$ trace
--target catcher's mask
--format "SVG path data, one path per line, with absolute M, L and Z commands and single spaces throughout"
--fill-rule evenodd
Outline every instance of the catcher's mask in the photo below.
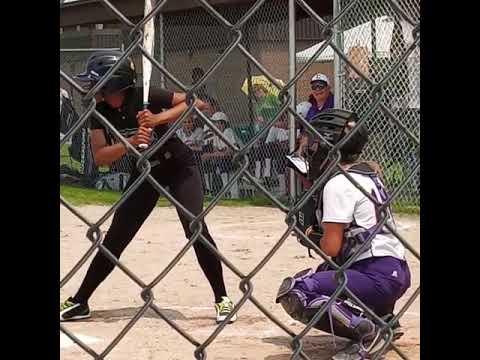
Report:
M 341 109 L 329 109 L 312 118 L 311 125 L 322 135 L 323 139 L 308 132 L 308 144 L 306 153 L 309 166 L 308 180 L 315 181 L 325 170 L 330 162 L 336 157 L 333 153 L 329 158 L 329 153 L 333 147 L 343 139 L 351 130 L 357 126 L 358 118 L 356 113 Z M 340 149 L 341 158 L 340 161 L 344 163 L 350 163 L 357 160 L 368 140 L 368 131 L 362 123 L 354 134 L 344 143 Z

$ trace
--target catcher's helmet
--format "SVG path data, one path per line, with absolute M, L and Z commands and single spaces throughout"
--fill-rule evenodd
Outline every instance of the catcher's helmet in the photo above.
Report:
M 116 64 L 122 55 L 122 52 L 118 51 L 102 51 L 93 53 L 87 61 L 85 72 L 79 74 L 75 76 L 77 80 L 90 83 L 90 88 L 96 84 L 106 73 L 110 69 Z M 106 94 L 110 94 L 135 86 L 136 80 L 136 73 L 133 61 L 128 57 L 119 67 L 108 81 L 104 85 L 102 88 L 102 92 Z
M 356 125 L 358 118 L 356 113 L 341 109 L 328 109 L 313 118 L 311 124 L 331 145 L 331 146 L 321 139 L 309 133 L 308 152 L 310 173 L 309 178 L 314 181 L 321 173 L 320 167 L 326 159 L 331 148 L 343 139 L 343 137 L 351 131 Z M 353 135 L 352 135 L 340 149 L 341 159 L 342 162 L 352 162 L 356 160 L 363 150 L 368 140 L 368 131 L 362 123 Z

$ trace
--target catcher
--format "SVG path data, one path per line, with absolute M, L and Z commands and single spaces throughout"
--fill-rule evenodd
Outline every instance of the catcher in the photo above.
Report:
M 334 172 L 315 196 L 312 225 L 308 225 L 308 217 L 302 216 L 306 236 L 338 265 L 342 265 L 355 254 L 360 251 L 359 255 L 345 272 L 348 281 L 347 288 L 380 317 L 390 319 L 396 302 L 410 286 L 410 273 L 405 257 L 405 250 L 403 245 L 385 226 L 373 236 L 369 245 L 360 250 L 360 248 L 371 236 L 381 218 L 373 202 L 366 196 L 341 172 Z M 343 294 L 340 298 L 336 299 L 314 326 L 318 329 L 353 340 L 349 347 L 335 355 L 334 359 L 366 359 L 382 335 L 378 326 L 353 301 Z M 276 300 L 292 318 L 306 324 L 311 320 L 321 306 L 327 302 L 338 286 L 335 276 L 336 272 L 325 261 L 315 272 L 311 269 L 304 270 L 291 277 L 286 278 L 281 285 Z M 365 191 L 382 204 L 389 198 L 379 175 L 379 169 L 370 162 L 362 162 L 358 160 L 361 153 L 368 140 L 368 132 L 361 124 L 359 129 L 352 135 L 340 149 L 340 165 Z M 334 146 L 354 128 L 358 120 L 355 113 L 337 109 L 331 109 L 316 116 L 311 125 Z M 309 170 L 309 177 L 312 182 L 318 179 L 331 161 L 328 156 L 330 148 L 326 143 L 317 137 L 309 136 L 308 146 Z M 388 224 L 394 229 L 395 225 L 391 210 L 387 208 L 386 215 Z M 307 242 L 301 241 L 303 245 L 310 246 Z

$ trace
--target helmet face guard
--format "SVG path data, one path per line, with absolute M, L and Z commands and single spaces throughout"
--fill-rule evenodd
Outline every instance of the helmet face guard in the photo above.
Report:
M 315 135 L 309 133 L 308 135 L 307 160 L 309 164 L 308 180 L 313 181 L 319 177 L 325 170 L 329 163 L 327 160 L 329 153 L 332 147 L 341 140 L 345 132 L 346 121 L 337 121 L 333 122 L 329 121 L 317 121 L 314 125 L 313 121 L 312 124 L 316 129 L 324 138 L 324 140 Z
M 330 109 L 321 113 L 312 120 L 311 125 L 322 135 L 323 139 L 313 134 L 307 132 L 308 139 L 307 152 L 307 156 L 309 167 L 308 179 L 312 181 L 316 180 L 326 169 L 333 159 L 328 160 L 331 149 L 343 139 L 346 134 L 352 130 L 358 120 L 357 114 L 341 109 Z M 356 159 L 363 149 L 368 139 L 368 132 L 362 124 L 359 129 L 354 133 L 340 149 L 341 161 L 350 161 Z

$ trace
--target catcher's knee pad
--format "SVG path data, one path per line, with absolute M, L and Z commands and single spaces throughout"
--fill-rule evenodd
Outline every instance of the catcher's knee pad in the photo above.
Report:
M 304 310 L 307 302 L 307 298 L 299 289 L 294 289 L 296 282 L 297 282 L 313 274 L 313 269 L 306 269 L 299 272 L 292 277 L 285 278 L 282 282 L 278 291 L 276 299 L 276 303 L 280 303 L 286 312 L 294 319 L 298 321 L 304 322 Z
M 298 290 L 293 289 L 285 295 L 281 297 L 279 301 L 285 311 L 294 319 L 303 323 L 305 323 L 305 316 L 304 312 L 305 308 L 305 302 L 304 295 Z
M 336 335 L 358 341 L 367 341 L 370 337 L 374 337 L 376 328 L 374 323 L 369 319 L 364 316 L 362 309 L 347 301 L 335 300 L 320 319 L 315 323 L 314 327 L 323 331 L 332 332 Z M 307 304 L 305 310 L 305 317 L 310 321 L 320 308 L 323 305 L 329 301 L 330 297 L 326 296 L 320 296 Z
M 314 273 L 312 269 L 310 268 L 301 271 L 297 273 L 292 277 L 288 277 L 283 280 L 278 291 L 276 299 L 276 303 L 279 303 L 281 298 L 289 293 L 294 287 L 296 282 L 297 282 L 309 276 Z
M 373 322 L 364 316 L 362 309 L 347 301 L 335 300 L 320 318 L 315 322 L 314 327 L 323 331 L 333 333 L 336 335 L 358 341 L 368 339 L 374 336 L 376 328 Z M 300 278 L 291 277 L 284 279 L 280 287 L 276 300 L 292 318 L 305 324 L 309 323 L 317 313 L 321 307 L 331 300 L 329 296 L 322 295 L 308 302 L 307 297 L 301 290 L 295 288 L 295 282 L 312 273 L 307 270 L 298 274 Z

